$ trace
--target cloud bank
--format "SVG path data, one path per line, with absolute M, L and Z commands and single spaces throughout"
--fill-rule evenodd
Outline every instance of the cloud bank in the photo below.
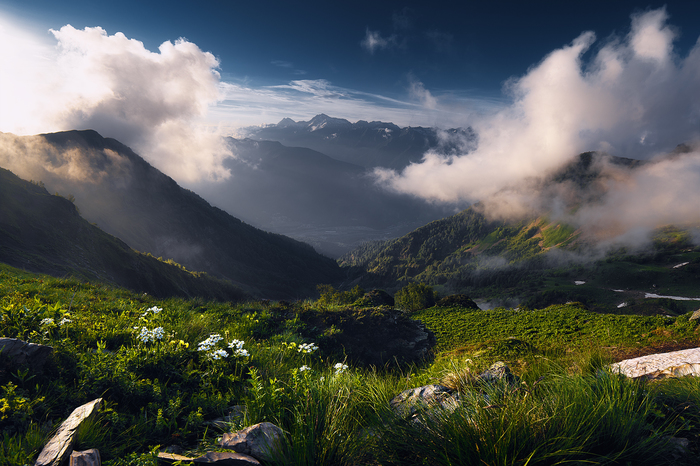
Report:
M 13 73 L 3 73 L 2 101 L 10 103 L 2 109 L 1 130 L 21 134 L 77 129 L 94 129 L 106 136 L 117 138 L 145 156 L 155 166 L 179 180 L 216 179 L 226 178 L 230 174 L 222 165 L 222 160 L 231 155 L 217 134 L 197 124 L 220 98 L 220 82 L 217 59 L 210 53 L 201 51 L 196 45 L 183 39 L 163 43 L 156 52 L 147 51 L 142 42 L 128 38 L 121 33 L 110 35 L 100 27 L 79 30 L 67 25 L 58 30 L 50 30 L 58 43 L 53 50 L 6 26 L 1 30 L 3 42 L 9 39 L 17 46 L 4 46 L 2 53 L 3 63 Z
M 685 58 L 674 54 L 673 43 L 676 33 L 667 23 L 668 16 L 664 8 L 632 15 L 631 30 L 625 37 L 610 39 L 594 50 L 595 34 L 585 31 L 570 44 L 552 52 L 523 76 L 508 83 L 507 90 L 513 98 L 513 103 L 491 117 L 472 123 L 479 137 L 479 146 L 469 153 L 447 157 L 427 152 L 422 163 L 411 165 L 400 173 L 389 170 L 377 170 L 378 181 L 390 189 L 441 202 L 470 202 L 487 199 L 501 193 L 502 200 L 519 203 L 520 199 L 504 199 L 503 192 L 512 191 L 560 167 L 582 152 L 591 150 L 604 151 L 613 155 L 644 159 L 674 148 L 678 143 L 697 141 L 700 130 L 700 45 L 696 45 Z M 700 181 L 691 177 L 697 187 Z

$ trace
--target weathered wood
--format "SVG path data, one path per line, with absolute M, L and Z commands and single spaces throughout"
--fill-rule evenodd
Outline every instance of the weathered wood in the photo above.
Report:
M 98 398 L 75 409 L 67 419 L 61 424 L 56 433 L 45 446 L 35 463 L 35 466 L 60 466 L 67 459 L 71 452 L 77 430 L 81 423 L 91 416 L 95 412 L 99 409 L 102 399 Z

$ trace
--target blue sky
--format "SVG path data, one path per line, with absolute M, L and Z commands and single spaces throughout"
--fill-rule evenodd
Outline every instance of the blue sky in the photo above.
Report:
M 622 37 L 630 31 L 630 14 L 665 5 L 671 23 L 679 32 L 675 42 L 677 54 L 685 54 L 700 36 L 700 2 L 579 1 L 565 2 L 408 2 L 374 1 L 344 2 L 232 1 L 169 2 L 124 0 L 119 2 L 24 0 L 0 0 L 0 17 L 55 48 L 56 40 L 49 32 L 69 24 L 79 30 L 88 27 L 102 27 L 108 36 L 118 32 L 143 43 L 145 49 L 156 53 L 162 43 L 183 38 L 216 57 L 221 81 L 232 85 L 204 117 L 207 122 L 232 128 L 250 124 L 275 123 L 284 116 L 303 120 L 321 112 L 353 120 L 391 120 L 401 125 L 459 126 L 471 123 L 471 119 L 507 103 L 510 96 L 502 90 L 507 79 L 520 77 L 552 51 L 568 44 L 584 31 L 594 31 L 598 40 L 587 53 L 591 54 L 611 36 Z

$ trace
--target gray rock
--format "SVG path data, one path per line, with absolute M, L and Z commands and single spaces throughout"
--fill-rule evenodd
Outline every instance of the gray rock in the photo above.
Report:
M 36 461 L 34 466 L 60 466 L 67 459 L 71 452 L 75 437 L 76 432 L 81 423 L 87 419 L 100 408 L 102 399 L 98 398 L 75 409 L 67 419 L 61 424 L 56 433 L 45 446 Z
M 393 411 L 401 415 L 409 417 L 414 415 L 420 411 L 425 409 L 438 407 L 452 411 L 459 405 L 459 395 L 455 393 L 447 387 L 440 385 L 428 385 L 421 387 L 405 390 L 391 400 L 389 404 Z
M 262 465 L 257 459 L 241 453 L 223 452 L 210 452 L 193 460 L 195 464 L 214 464 L 218 466 L 245 466 Z
M 477 376 L 477 380 L 490 384 L 494 384 L 500 382 L 505 382 L 511 384 L 515 384 L 519 382 L 519 378 L 513 374 L 511 372 L 509 368 L 505 363 L 499 361 L 491 365 L 489 369 L 488 369 Z
M 0 338 L 0 355 L 9 359 L 10 362 L 15 365 L 27 365 L 36 370 L 40 370 L 48 357 L 52 354 L 53 348 L 49 346 L 25 342 L 25 341 L 13 338 Z
M 281 456 L 284 443 L 284 432 L 280 428 L 273 424 L 268 422 L 263 422 L 246 428 L 233 433 L 225 433 L 219 445 L 225 448 L 230 449 L 236 452 L 251 456 L 259 460 L 266 461 L 270 461 Z
M 691 321 L 695 320 L 700 319 L 700 309 L 694 311 L 690 318 L 688 319 Z
M 95 449 L 90 449 L 83 451 L 73 451 L 70 456 L 69 466 L 101 466 L 101 459 L 100 455 L 99 450 Z
M 184 456 L 176 453 L 160 452 L 157 458 L 159 464 L 172 464 L 176 463 L 187 464 L 191 464 L 194 460 L 194 458 Z

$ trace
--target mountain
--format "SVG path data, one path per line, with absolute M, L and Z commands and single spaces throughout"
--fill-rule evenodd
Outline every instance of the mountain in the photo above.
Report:
M 442 294 L 463 293 L 483 302 L 514 306 L 521 304 L 537 308 L 558 302 L 581 301 L 609 312 L 649 312 L 647 295 L 700 296 L 696 275 L 700 270 L 700 248 L 694 246 L 690 232 L 668 226 L 656 231 L 651 245 L 646 250 L 616 249 L 605 253 L 574 227 L 545 214 L 524 216 L 515 220 L 494 219 L 486 215 L 484 204 L 477 204 L 457 214 L 432 222 L 397 239 L 368 243 L 340 257 L 339 262 L 348 272 L 348 286 L 377 287 L 393 291 L 411 282 L 422 282 L 435 286 Z M 596 203 L 604 194 L 604 179 L 611 175 L 602 168 L 607 163 L 624 172 L 630 172 L 647 163 L 589 152 L 579 155 L 574 161 L 546 177 L 538 188 L 545 199 L 564 187 L 568 196 L 559 207 L 573 211 L 585 203 Z M 663 302 L 653 312 L 676 312 L 693 305 L 693 301 L 673 302 L 666 298 L 657 298 Z
M 26 179 L 41 180 L 50 191 L 74 196 L 76 205 L 86 219 L 140 251 L 174 260 L 191 270 L 208 272 L 216 277 L 226 279 L 256 295 L 268 298 L 290 299 L 314 294 L 317 283 L 332 283 L 339 279 L 340 270 L 334 261 L 315 252 L 311 246 L 281 235 L 266 232 L 253 227 L 212 206 L 198 195 L 179 186 L 176 182 L 153 167 L 129 148 L 114 139 L 104 138 L 93 130 L 60 132 L 31 137 L 19 137 L 8 134 L 1 134 L 0 165 L 11 169 Z
M 247 137 L 257 140 L 273 140 L 288 146 L 297 146 L 309 148 L 323 153 L 335 159 L 363 166 L 367 168 L 384 167 L 400 170 L 412 163 L 420 162 L 424 153 L 430 150 L 443 154 L 463 153 L 469 150 L 476 142 L 476 135 L 471 128 L 456 128 L 445 130 L 439 130 L 435 128 L 413 127 L 402 128 L 392 123 L 359 121 L 351 124 L 348 120 L 329 117 L 324 114 L 319 114 L 310 120 L 296 122 L 288 118 L 283 119 L 276 125 L 248 128 Z
M 56 276 L 70 275 L 89 280 L 106 282 L 140 292 L 145 292 L 157 297 L 181 296 L 190 298 L 200 297 L 231 301 L 240 301 L 247 297 L 242 290 L 225 281 L 218 280 L 201 273 L 192 273 L 175 264 L 163 262 L 151 256 L 136 252 L 121 240 L 105 233 L 82 218 L 74 204 L 69 200 L 57 195 L 50 195 L 43 186 L 23 180 L 7 170 L 0 168 L 0 261 L 15 267 Z
M 190 186 L 198 193 L 211 202 L 245 221 L 267 230 L 288 235 L 311 244 L 318 250 L 332 257 L 336 257 L 369 240 L 396 237 L 406 233 L 421 225 L 451 213 L 447 208 L 429 203 L 408 195 L 392 193 L 377 186 L 369 170 L 361 166 L 337 160 L 311 149 L 299 147 L 288 147 L 278 142 L 227 138 L 227 142 L 236 157 L 227 159 L 224 164 L 232 173 L 231 178 L 215 183 L 203 182 Z

